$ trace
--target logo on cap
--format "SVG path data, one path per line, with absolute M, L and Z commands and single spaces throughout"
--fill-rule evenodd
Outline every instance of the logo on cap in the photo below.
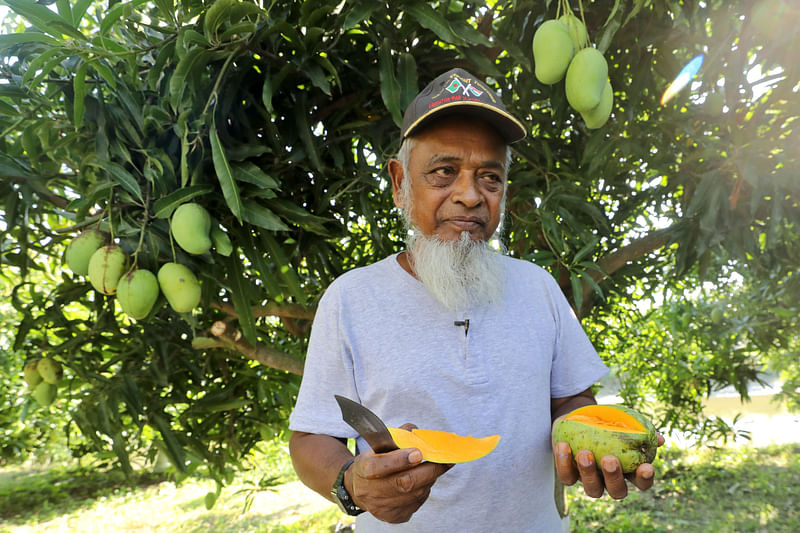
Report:
M 461 79 L 456 77 L 451 82 L 446 88 L 447 91 L 453 94 L 461 90 L 465 96 L 469 96 L 470 93 L 476 97 L 480 97 L 484 92 L 477 89 L 470 83 L 464 84 Z

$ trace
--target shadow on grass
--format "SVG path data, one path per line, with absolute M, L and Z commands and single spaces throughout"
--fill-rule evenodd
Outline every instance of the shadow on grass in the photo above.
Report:
M 72 512 L 91 505 L 98 497 L 135 490 L 157 484 L 168 479 L 164 474 L 138 473 L 126 478 L 121 471 L 99 471 L 84 469 L 75 469 L 67 470 L 49 469 L 44 471 L 30 470 L 16 470 L 3 472 L 0 476 L 0 521 L 8 525 L 25 523 L 29 517 L 34 516 L 44 519 Z

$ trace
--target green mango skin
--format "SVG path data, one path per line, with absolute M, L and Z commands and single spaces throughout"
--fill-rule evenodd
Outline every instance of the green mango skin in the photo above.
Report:
M 171 223 L 171 228 L 174 239 L 181 248 L 191 254 L 199 255 L 208 252 L 212 246 L 212 242 L 210 238 L 211 217 L 206 209 L 197 203 L 186 203 L 178 207 L 174 212 Z
M 602 127 L 607 121 L 611 113 L 613 105 L 613 89 L 608 79 L 603 90 L 600 103 L 594 108 L 586 112 L 580 113 L 587 127 L 591 129 L 596 129 Z
M 535 76 L 543 84 L 552 85 L 563 79 L 573 57 L 575 49 L 567 27 L 557 20 L 548 20 L 541 24 L 534 34 L 532 47 L 535 65 Z
M 51 384 L 57 384 L 61 379 L 63 375 L 63 369 L 60 363 L 50 358 L 45 358 L 38 361 L 37 366 L 37 371 L 45 382 Z
M 88 274 L 89 264 L 91 257 L 96 250 L 105 244 L 108 235 L 96 229 L 92 229 L 83 232 L 72 240 L 66 249 L 64 258 L 67 265 L 71 271 L 78 275 L 85 276 Z
M 117 286 L 116 292 L 116 296 L 124 312 L 131 317 L 138 320 L 144 318 L 149 314 L 159 295 L 159 284 L 157 278 L 152 272 L 142 269 L 138 269 L 124 275 L 120 280 Z
M 618 457 L 624 473 L 634 472 L 639 465 L 645 463 L 650 463 L 655 459 L 657 451 L 657 434 L 653 425 L 641 414 L 631 409 L 621 406 L 612 406 L 634 416 L 648 430 L 644 433 L 632 433 L 604 429 L 588 425 L 581 422 L 562 419 L 555 422 L 553 429 L 553 442 L 567 442 L 570 446 L 573 456 L 581 450 L 589 450 L 593 455 L 597 464 L 605 455 L 612 455 Z
M 589 47 L 579 51 L 569 65 L 566 75 L 565 89 L 568 102 L 577 112 L 586 112 L 597 106 L 600 102 L 605 85 L 608 79 L 608 68 L 607 63 L 601 52 L 594 48 Z
M 582 21 L 572 13 L 564 13 L 558 20 L 567 28 L 574 45 L 576 51 L 586 47 L 589 43 L 589 39 L 587 29 Z
M 38 361 L 30 361 L 24 365 L 23 376 L 29 388 L 33 389 L 40 383 L 42 382 L 42 378 L 37 369 Z
M 127 256 L 123 250 L 117 245 L 109 245 L 100 248 L 94 252 L 89 262 L 88 275 L 90 281 L 92 285 L 97 291 L 107 295 L 111 295 L 115 293 L 119 280 L 126 270 L 127 260 Z
M 159 285 L 169 304 L 174 311 L 181 313 L 185 313 L 189 312 L 199 304 L 201 296 L 201 287 L 199 282 L 191 270 L 183 265 L 176 263 L 166 263 L 159 269 L 158 276 Z
M 39 405 L 44 407 L 50 405 L 55 399 L 57 392 L 57 386 L 47 382 L 42 382 L 35 387 L 32 394 L 35 400 Z

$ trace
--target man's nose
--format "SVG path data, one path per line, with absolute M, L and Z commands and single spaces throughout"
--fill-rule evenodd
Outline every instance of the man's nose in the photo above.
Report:
M 460 203 L 468 207 L 474 207 L 480 204 L 483 199 L 473 172 L 461 172 L 453 185 L 454 188 L 452 193 L 451 198 L 454 203 Z

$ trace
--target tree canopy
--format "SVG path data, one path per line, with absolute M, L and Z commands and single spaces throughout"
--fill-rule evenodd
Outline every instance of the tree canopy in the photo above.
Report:
M 402 249 L 402 225 L 392 202 L 385 162 L 397 152 L 401 114 L 418 90 L 444 70 L 458 65 L 488 80 L 530 135 L 514 146 L 502 240 L 511 255 L 541 264 L 555 275 L 600 352 L 622 380 L 622 398 L 649 410 L 660 427 L 714 433 L 730 429 L 702 416 L 699 401 L 713 390 L 732 384 L 743 395 L 764 369 L 784 373 L 786 398 L 798 402 L 797 314 L 800 297 L 800 182 L 798 178 L 800 65 L 796 60 L 798 9 L 789 2 L 622 0 L 571 4 L 608 62 L 615 103 L 610 121 L 591 131 L 565 100 L 563 82 L 545 86 L 533 76 L 532 37 L 540 23 L 557 15 L 559 1 L 439 2 L 167 0 L 33 2 L 2 0 L 11 11 L 0 37 L 0 263 L 9 288 L 2 295 L 18 316 L 12 349 L 26 360 L 49 356 L 65 365 L 56 403 L 69 413 L 70 446 L 77 450 L 112 450 L 121 467 L 129 471 L 131 452 L 162 450 L 182 473 L 204 465 L 220 479 L 258 442 L 283 430 L 296 392 L 315 302 L 335 276 Z M 146 319 L 134 320 L 122 313 L 116 297 L 102 294 L 61 264 L 65 247 L 82 229 L 100 228 L 129 255 L 131 265 L 155 272 L 167 261 L 190 267 L 202 284 L 201 304 L 190 313 L 175 313 L 161 295 Z M 170 217 L 179 204 L 200 203 L 210 214 L 216 247 L 200 255 L 186 253 L 171 238 Z M 672 100 L 661 106 L 661 94 L 687 62 L 701 53 L 706 58 L 697 76 Z

